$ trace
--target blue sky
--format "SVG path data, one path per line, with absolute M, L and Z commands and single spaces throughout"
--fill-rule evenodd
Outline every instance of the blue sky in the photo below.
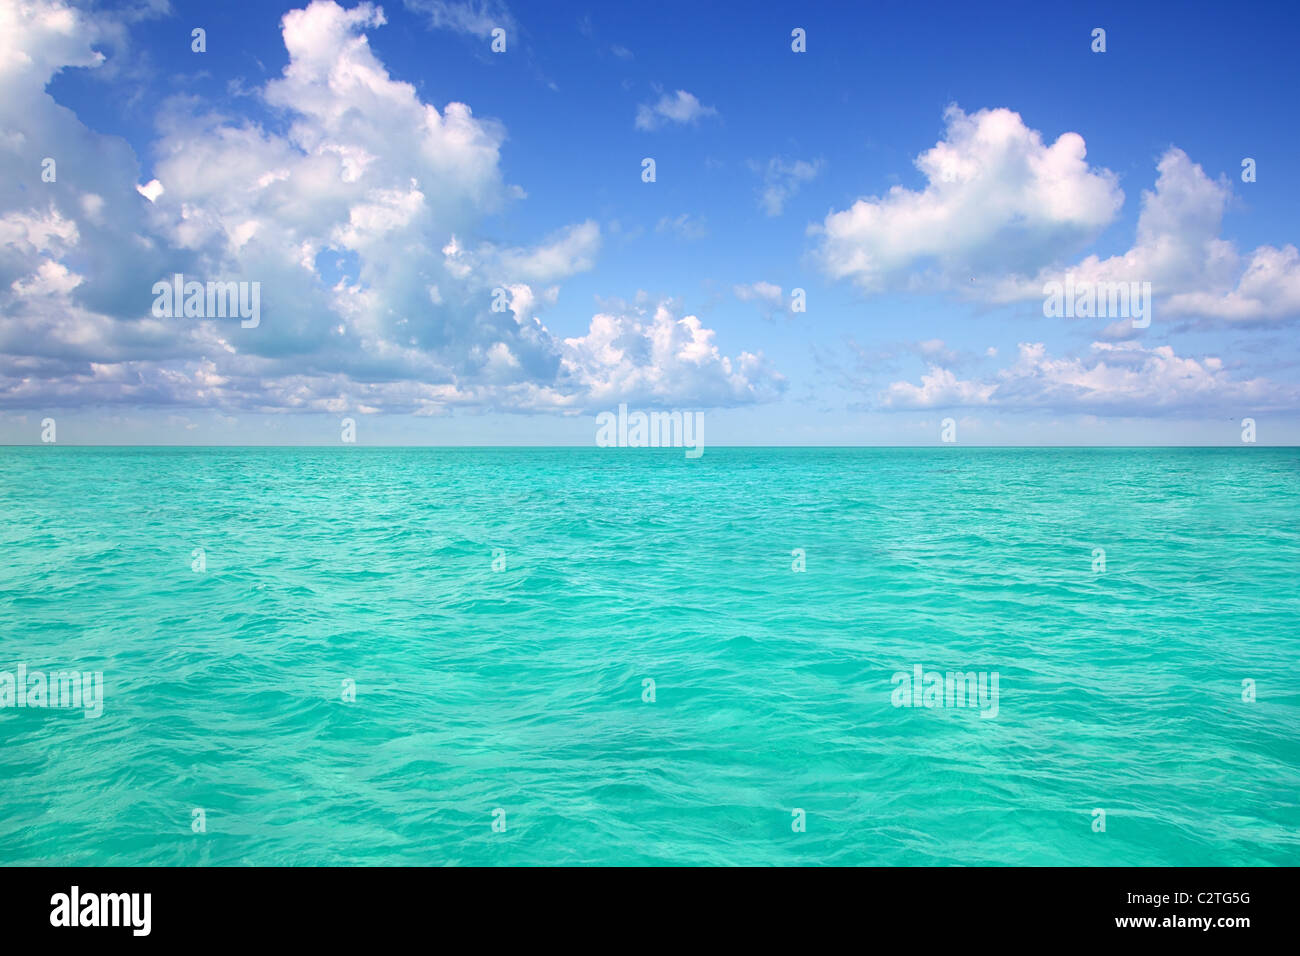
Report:
M 354 417 L 361 444 L 593 443 L 595 414 L 619 405 L 704 411 L 710 443 L 933 444 L 950 416 L 963 444 L 1240 443 L 1242 418 L 1255 419 L 1259 443 L 1300 443 L 1300 273 L 1294 49 L 1300 17 L 1292 4 L 1183 4 L 1175 14 L 1123 4 L 762 4 L 584 4 L 425 0 L 385 3 L 68 4 L 0 2 L 0 442 L 32 443 L 52 416 L 61 442 L 334 443 L 342 417 Z M 179 271 L 188 279 L 259 283 L 259 322 L 155 315 L 154 283 Z M 1149 328 L 1124 315 L 1044 316 L 1044 288 L 1067 277 L 1079 286 L 1151 283 Z M 791 50 L 793 29 L 806 31 L 806 53 Z M 505 52 L 492 51 L 492 29 L 505 30 Z M 1242 182 L 1244 158 L 1255 160 L 1256 181 Z M 1093 29 L 1105 29 L 1105 52 L 1094 52 Z

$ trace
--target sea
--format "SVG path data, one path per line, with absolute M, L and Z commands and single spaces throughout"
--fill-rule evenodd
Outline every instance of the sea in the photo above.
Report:
M 0 447 L 0 865 L 930 865 L 1239 866 L 1300 864 L 1300 448 L 710 448 L 694 460 L 669 448 L 96 447 Z

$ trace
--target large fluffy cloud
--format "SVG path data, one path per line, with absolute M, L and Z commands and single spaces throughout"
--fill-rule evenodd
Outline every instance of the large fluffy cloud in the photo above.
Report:
M 982 110 L 969 116 L 955 105 L 946 110 L 946 137 L 915 161 L 929 182 L 920 192 L 895 185 L 885 196 L 858 199 L 849 209 L 831 213 L 814 231 L 818 238 L 820 263 L 833 278 L 850 278 L 872 292 L 906 282 L 921 270 L 930 270 L 935 281 L 965 281 L 969 275 L 1008 268 L 1030 272 L 1080 248 L 1112 221 L 1124 199 L 1113 173 L 1088 166 L 1083 137 L 1068 132 L 1049 145 L 1015 113 L 1006 109 Z
M 1223 215 L 1233 194 L 1226 178 L 1212 179 L 1180 149 L 1170 148 L 1160 159 L 1155 189 L 1143 192 L 1135 242 L 1126 253 L 1106 258 L 1091 256 L 1072 266 L 1047 270 L 1030 280 L 1008 279 L 994 286 L 997 299 L 1040 297 L 1045 281 L 1061 281 L 1067 271 L 1079 282 L 1151 282 L 1154 293 L 1163 297 L 1162 309 L 1165 315 L 1199 317 L 1235 322 L 1272 322 L 1300 316 L 1300 255 L 1295 246 L 1260 246 L 1247 256 L 1239 252 L 1235 244 L 1221 237 Z
M 817 256 L 829 276 L 850 279 L 869 292 L 898 287 L 959 289 L 962 295 L 997 304 L 1042 299 L 1046 282 L 1063 282 L 1068 273 L 1079 283 L 1150 282 L 1162 315 L 1194 317 L 1233 323 L 1270 323 L 1300 317 L 1300 253 L 1295 246 L 1261 246 L 1246 254 L 1221 235 L 1224 212 L 1233 195 L 1227 178 L 1212 179 L 1180 149 L 1172 146 L 1159 160 L 1154 188 L 1143 191 L 1135 241 L 1124 254 L 1075 258 L 1113 220 L 1125 199 L 1112 172 L 1088 166 L 1083 137 L 1065 132 L 1050 146 L 1014 112 L 1000 108 L 967 115 L 954 105 L 947 112 L 945 137 L 915 161 L 929 182 L 920 192 L 897 186 L 884 196 L 859 199 L 849 209 L 833 213 L 811 230 L 818 238 Z
M 696 316 L 676 317 L 669 303 L 659 303 L 651 310 L 636 308 L 598 314 L 593 318 L 587 335 L 564 340 L 565 369 L 595 401 L 615 402 L 621 394 L 645 404 L 662 405 L 672 404 L 676 395 L 691 394 L 710 405 L 737 405 L 771 398 L 784 389 L 784 378 L 767 367 L 760 356 L 744 352 L 734 359 L 722 354 L 714 342 L 714 333 L 703 326 Z
M 666 305 L 651 319 L 599 315 L 588 337 L 563 340 L 549 332 L 538 313 L 558 302 L 560 281 L 594 266 L 602 241 L 594 219 L 562 225 L 533 244 L 503 246 L 487 238 L 490 217 L 524 196 L 500 174 L 504 128 L 455 101 L 438 108 L 389 72 L 368 44 L 367 33 L 386 22 L 378 6 L 318 0 L 282 18 L 288 65 L 258 92 L 275 121 L 267 124 L 221 114 L 190 98 L 174 97 L 158 112 L 153 175 L 146 178 L 125 141 L 94 133 L 44 91 L 53 73 L 69 66 L 96 67 L 111 17 L 92 20 L 57 1 L 3 9 L 0 42 L 0 164 L 7 175 L 0 185 L 0 404 L 159 403 L 264 409 L 401 410 L 428 413 L 459 405 L 508 409 L 584 409 L 624 396 L 681 405 L 752 401 L 769 394 L 777 378 L 756 355 L 722 356 L 696 318 L 672 318 Z M 178 271 L 194 279 L 260 282 L 262 322 L 254 329 L 219 320 L 154 318 L 150 313 L 153 283 Z M 59 161 L 57 182 L 41 182 L 41 160 L 48 150 Z M 487 10 L 484 5 L 436 4 L 438 17 Z M 612 321 L 619 332 L 596 348 Z

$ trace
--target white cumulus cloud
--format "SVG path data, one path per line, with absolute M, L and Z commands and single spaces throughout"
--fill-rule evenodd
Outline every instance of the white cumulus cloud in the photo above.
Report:
M 595 266 L 602 232 L 593 218 L 562 225 L 534 242 L 503 245 L 488 235 L 490 216 L 524 197 L 500 172 L 505 129 L 463 103 L 428 103 L 379 60 L 367 36 L 386 22 L 379 6 L 318 0 L 284 15 L 281 25 L 288 61 L 281 75 L 242 96 L 273 112 L 273 125 L 216 111 L 194 97 L 176 96 L 158 108 L 154 169 L 147 174 L 125 140 L 96 133 L 44 91 L 59 68 L 103 64 L 94 46 L 104 34 L 125 35 L 123 25 L 50 1 L 0 9 L 0 95 L 0 376 L 0 406 L 23 407 L 80 403 L 203 406 L 231 409 L 437 413 L 458 406 L 521 411 L 583 409 L 619 397 L 655 396 L 661 402 L 734 404 L 772 396 L 779 378 L 756 354 L 725 355 L 698 319 L 597 315 L 590 335 L 566 340 L 552 334 L 539 315 L 559 303 L 559 281 Z M 259 282 L 262 319 L 255 329 L 219 319 L 159 319 L 151 314 L 153 283 L 181 271 L 190 279 Z M 472 15 L 490 4 L 430 4 L 471 31 Z M 41 158 L 48 154 L 60 161 L 58 182 L 40 183 Z M 619 331 L 598 347 L 601 331 L 615 326 Z
M 1112 221 L 1124 201 L 1114 173 L 1088 165 L 1083 137 L 1068 131 L 1049 145 L 1014 112 L 1006 109 L 981 110 L 970 115 L 953 105 L 945 113 L 945 138 L 915 160 L 929 182 L 920 192 L 896 185 L 884 195 L 858 199 L 850 208 L 829 214 L 813 231 L 819 240 L 818 255 L 825 271 L 834 278 L 849 278 L 871 291 L 904 283 L 917 271 L 928 270 L 936 283 L 965 282 L 972 273 L 1036 270 L 1081 247 Z

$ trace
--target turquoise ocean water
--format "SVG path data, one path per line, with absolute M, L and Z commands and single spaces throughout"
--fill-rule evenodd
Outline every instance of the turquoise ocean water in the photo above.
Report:
M 55 709 L 0 709 L 0 864 L 950 864 L 1225 865 L 1300 864 L 1300 449 L 709 449 L 696 461 L 673 449 L 0 448 L 0 668 L 102 670 L 106 689 L 102 717 Z M 999 711 L 893 706 L 894 673 L 924 670 L 998 673 Z M 203 808 L 207 832 L 192 832 L 194 809 Z M 1106 832 L 1093 832 L 1094 809 L 1106 810 Z M 805 811 L 806 833 L 792 830 L 793 810 Z

